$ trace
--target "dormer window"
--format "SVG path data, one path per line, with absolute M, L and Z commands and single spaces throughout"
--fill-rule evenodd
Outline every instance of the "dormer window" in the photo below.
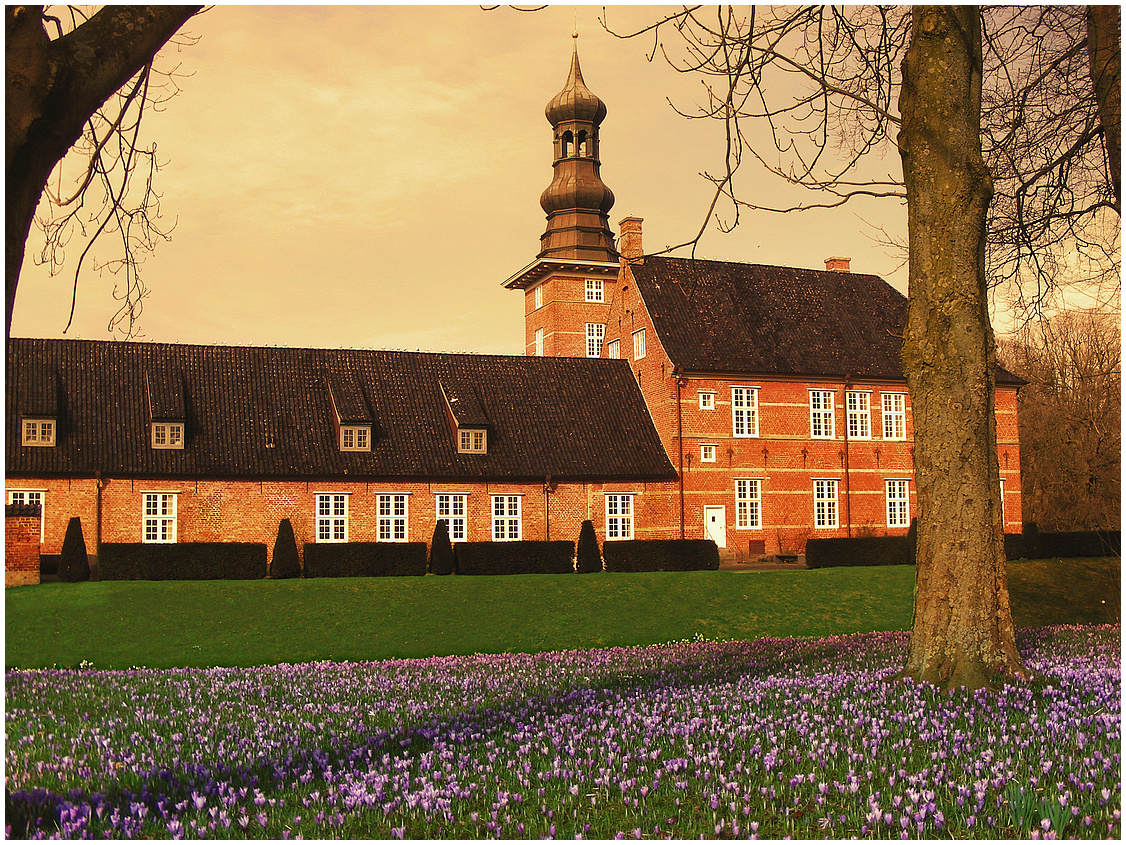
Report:
M 153 449 L 184 449 L 184 424 L 176 422 L 154 422 L 151 426 L 151 440 Z
M 54 419 L 34 419 L 24 418 L 22 429 L 22 446 L 41 446 L 54 447 L 56 440 L 56 427 Z
M 458 433 L 459 437 L 458 444 L 458 453 L 483 454 L 487 453 L 487 442 L 486 431 L 483 429 L 460 429 Z
M 371 435 L 371 426 L 357 426 L 341 425 L 340 430 L 340 451 L 370 451 Z

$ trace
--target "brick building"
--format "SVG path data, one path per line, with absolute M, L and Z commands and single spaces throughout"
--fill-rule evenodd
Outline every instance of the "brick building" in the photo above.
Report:
M 801 551 L 808 537 L 905 532 L 915 512 L 911 405 L 898 360 L 906 299 L 878 277 L 850 272 L 848 259 L 831 258 L 822 271 L 644 255 L 641 219 L 621 221 L 620 253 L 607 219 L 614 196 L 601 180 L 599 130 L 607 109 L 583 82 L 576 50 L 566 84 L 545 110 L 553 131 L 553 179 L 540 200 L 548 221 L 536 259 L 503 283 L 525 294 L 526 356 L 506 356 L 11 339 L 7 351 L 7 502 L 39 508 L 41 550 L 59 554 L 69 518 L 80 516 L 91 552 L 104 542 L 273 542 L 281 519 L 290 519 L 298 542 L 429 541 L 438 518 L 448 520 L 452 540 L 577 539 L 582 520 L 591 519 L 601 542 L 635 538 L 709 537 L 740 555 Z M 1006 530 L 1017 530 L 1021 513 L 1015 377 L 999 369 L 996 375 L 999 453 Z

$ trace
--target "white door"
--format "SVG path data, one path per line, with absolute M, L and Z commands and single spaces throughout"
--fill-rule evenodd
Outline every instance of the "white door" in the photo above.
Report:
M 704 508 L 705 531 L 708 538 L 714 541 L 719 548 L 726 548 L 726 522 L 724 506 L 710 506 Z

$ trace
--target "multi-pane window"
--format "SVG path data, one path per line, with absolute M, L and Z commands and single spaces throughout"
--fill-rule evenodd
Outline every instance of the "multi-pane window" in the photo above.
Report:
M 183 449 L 183 423 L 152 423 L 152 447 L 160 449 Z
M 633 519 L 633 494 L 606 494 L 606 540 L 628 540 L 633 539 L 634 524 Z
M 366 426 L 341 426 L 340 433 L 340 447 L 342 451 L 370 451 L 370 427 Z
M 814 527 L 821 529 L 834 529 L 839 527 L 837 494 L 838 490 L 838 479 L 815 479 L 813 483 L 814 487 Z
M 459 433 L 458 451 L 462 453 L 474 453 L 483 454 L 487 452 L 487 441 L 486 430 L 482 429 L 459 429 Z
M 35 505 L 39 506 L 40 520 L 40 543 L 43 543 L 45 535 L 44 529 L 45 521 L 44 499 L 45 491 L 12 490 L 8 491 L 7 500 L 8 504 L 25 505 Z
M 850 439 L 870 439 L 871 433 L 870 394 L 866 392 L 847 392 L 846 396 L 848 435 Z
M 542 357 L 544 354 L 544 328 L 538 328 L 535 330 L 534 341 L 535 356 Z
M 24 419 L 22 430 L 22 445 L 29 446 L 55 446 L 55 420 L 38 420 Z
M 542 308 L 544 303 L 543 286 L 539 285 L 534 290 L 534 308 L 538 309 Z
M 701 447 L 701 462 L 716 462 L 716 445 L 712 444 L 703 444 Z
M 634 360 L 640 360 L 646 356 L 646 333 L 644 328 L 642 328 L 632 333 L 634 350 Z
M 758 437 L 758 419 L 757 415 L 758 405 L 757 397 L 759 389 L 744 387 L 732 387 L 733 437 Z
M 906 440 L 905 394 L 885 393 L 882 396 L 883 436 L 885 440 Z
M 437 494 L 436 499 L 437 519 L 446 521 L 450 540 L 453 542 L 466 541 L 466 504 L 467 496 L 463 494 Z
M 520 496 L 514 495 L 493 495 L 492 500 L 493 526 L 493 541 L 513 541 L 521 539 Z
M 605 327 L 603 324 L 591 323 L 586 323 L 586 353 L 587 357 L 597 358 L 601 356 L 602 347 Z
M 408 527 L 407 494 L 378 494 L 377 499 L 377 539 L 381 542 L 406 542 L 408 538 L 407 525 Z
M 762 527 L 761 508 L 761 479 L 735 479 L 735 495 L 736 529 L 757 529 Z
M 585 285 L 585 302 L 604 302 L 604 285 L 602 280 L 586 280 Z
M 317 542 L 348 542 L 348 504 L 349 494 L 345 493 L 316 494 L 316 520 Z
M 910 523 L 909 508 L 908 479 L 889 479 L 885 481 L 887 521 L 887 527 L 909 527 Z
M 606 343 L 607 358 L 612 359 L 620 359 L 620 339 L 614 339 Z
M 699 409 L 704 410 L 715 410 L 715 401 L 716 393 L 709 391 L 700 391 L 698 395 L 699 401 Z
M 176 525 L 177 493 L 160 493 L 143 493 L 143 515 L 142 538 L 144 543 L 176 543 Z
M 834 401 L 835 397 L 834 391 L 816 390 L 810 390 L 810 401 L 811 437 L 823 439 L 833 439 L 835 435 Z

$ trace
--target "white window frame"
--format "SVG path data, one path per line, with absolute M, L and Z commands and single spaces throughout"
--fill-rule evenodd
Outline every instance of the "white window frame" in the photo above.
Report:
M 644 327 L 633 332 L 632 334 L 634 350 L 634 360 L 640 360 L 646 357 L 647 352 L 646 345 L 646 330 Z
M 700 459 L 702 463 L 716 463 L 717 445 L 713 444 L 701 444 L 701 454 Z
M 45 541 L 45 502 L 46 490 L 38 489 L 7 490 L 7 504 L 38 505 L 40 509 L 40 545 Z
M 341 451 L 371 452 L 371 426 L 349 426 L 341 425 L 340 430 L 340 441 L 339 446 Z
M 466 454 L 487 454 L 487 430 L 483 429 L 458 429 L 458 452 Z
M 350 492 L 333 492 L 315 493 L 315 530 L 317 543 L 346 543 L 349 539 L 349 530 Z
M 846 391 L 846 417 L 848 436 L 850 440 L 871 440 L 871 394 L 867 391 Z
M 700 391 L 698 394 L 699 410 L 715 410 L 716 391 Z
M 533 292 L 534 310 L 537 310 L 543 307 L 544 303 L 543 285 L 541 284 L 535 287 Z
M 835 439 L 835 391 L 820 389 L 809 389 L 810 420 L 810 435 L 812 439 Z
M 620 359 L 620 338 L 605 342 L 606 358 L 615 360 Z
M 905 528 L 910 526 L 909 479 L 885 479 L 886 524 L 888 528 Z
M 750 530 L 762 528 L 762 503 L 761 499 L 762 479 L 754 478 L 735 478 L 735 525 L 736 529 Z
M 378 493 L 376 497 L 376 518 L 377 542 L 409 542 L 409 509 L 408 494 L 402 493 Z
M 1002 529 L 1002 533 L 1004 533 L 1005 519 L 1005 486 L 1004 479 L 999 479 L 1000 491 L 1001 521 Z
M 759 436 L 758 412 L 758 387 L 732 386 L 732 428 L 733 436 L 739 438 L 755 438 Z
M 52 447 L 56 445 L 56 420 L 52 418 L 23 418 L 21 428 L 21 445 L 37 447 Z
M 605 495 L 606 526 L 605 537 L 606 541 L 627 540 L 632 540 L 634 536 L 634 493 L 610 493 Z
M 592 303 L 600 303 L 604 302 L 604 284 L 602 280 L 596 279 L 587 279 L 585 282 L 585 301 Z
M 467 524 L 468 494 L 440 493 L 436 495 L 436 518 L 447 522 L 448 531 L 451 542 L 464 542 L 467 538 Z
M 830 530 L 839 528 L 839 512 L 838 501 L 839 479 L 813 479 L 814 523 L 814 528 L 818 530 Z
M 603 343 L 605 331 L 605 325 L 597 323 L 586 323 L 586 357 L 591 358 L 597 358 L 601 357 Z
M 522 540 L 521 496 L 514 494 L 493 494 L 491 498 L 492 530 L 492 540 L 496 542 L 517 541 Z
M 882 393 L 881 398 L 883 429 L 883 440 L 906 440 L 906 393 Z
M 178 493 L 171 491 L 142 491 L 142 514 L 141 537 L 143 543 L 169 543 L 173 544 L 177 542 L 177 531 Z
M 153 449 L 184 449 L 184 424 L 180 422 L 152 422 L 151 427 L 151 444 Z
M 544 357 L 544 328 L 536 328 L 534 336 L 534 353 L 536 357 Z

